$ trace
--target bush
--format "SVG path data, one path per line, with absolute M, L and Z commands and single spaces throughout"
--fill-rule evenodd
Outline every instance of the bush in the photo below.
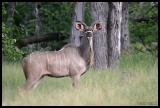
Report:
M 10 32 L 12 30 L 3 23 L 2 24 L 2 52 L 8 60 L 13 60 L 14 61 L 20 59 L 24 53 L 22 53 L 24 52 L 15 47 L 16 39 L 15 39 L 11 37 L 9 37 L 9 34 Z

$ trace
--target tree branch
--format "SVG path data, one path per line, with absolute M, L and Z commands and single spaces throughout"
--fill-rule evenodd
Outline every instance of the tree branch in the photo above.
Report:
M 133 19 L 134 22 L 140 22 L 144 21 L 147 22 L 152 19 L 153 20 L 159 21 L 158 20 L 158 16 L 153 16 L 149 17 L 144 17 Z
M 42 42 L 48 41 L 55 40 L 59 41 L 64 39 L 67 34 L 69 37 L 69 33 L 64 33 L 66 34 L 62 33 L 58 32 L 59 33 L 52 32 L 54 33 L 50 33 L 38 36 L 34 35 L 35 36 L 28 36 L 22 39 L 20 39 L 16 42 L 16 46 L 19 48 L 21 48 L 29 44 L 37 43 Z

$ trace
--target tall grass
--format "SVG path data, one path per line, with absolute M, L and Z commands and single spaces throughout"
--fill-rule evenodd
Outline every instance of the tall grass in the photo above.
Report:
M 56 78 L 44 77 L 39 84 L 36 89 L 30 91 L 27 95 L 23 96 L 19 96 L 17 90 L 20 86 L 24 84 L 25 80 L 23 72 L 19 63 L 9 63 L 3 62 L 2 67 L 2 105 L 158 105 L 158 62 L 157 58 L 141 53 L 135 54 L 125 55 L 120 58 L 120 62 L 116 68 L 103 71 L 91 69 L 84 74 L 81 78 L 80 84 L 79 88 L 75 89 L 72 87 L 72 83 L 71 79 L 67 77 L 63 78 Z

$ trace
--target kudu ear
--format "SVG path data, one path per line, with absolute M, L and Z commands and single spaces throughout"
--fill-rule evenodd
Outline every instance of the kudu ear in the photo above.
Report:
M 92 26 L 94 32 L 102 29 L 102 22 L 98 21 L 97 21 L 93 23 Z
M 75 28 L 79 31 L 84 31 L 84 30 L 86 26 L 85 24 L 80 21 L 76 21 L 75 24 Z

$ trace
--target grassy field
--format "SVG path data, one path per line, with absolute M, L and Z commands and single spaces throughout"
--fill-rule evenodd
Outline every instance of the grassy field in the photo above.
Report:
M 133 54 L 129 55 L 121 56 L 119 65 L 115 68 L 111 70 L 109 69 L 105 71 L 99 71 L 91 69 L 85 74 L 81 77 L 80 87 L 78 89 L 74 89 L 71 85 L 72 83 L 71 79 L 67 77 L 63 78 L 56 78 L 44 77 L 41 81 L 37 88 L 31 91 L 25 96 L 19 96 L 17 90 L 20 86 L 24 84 L 25 80 L 23 72 L 19 63 L 11 63 L 3 62 L 2 67 L 2 105 L 16 105 L 14 106 L 23 105 L 158 105 L 158 59 L 146 54 L 139 53 L 137 54 Z

